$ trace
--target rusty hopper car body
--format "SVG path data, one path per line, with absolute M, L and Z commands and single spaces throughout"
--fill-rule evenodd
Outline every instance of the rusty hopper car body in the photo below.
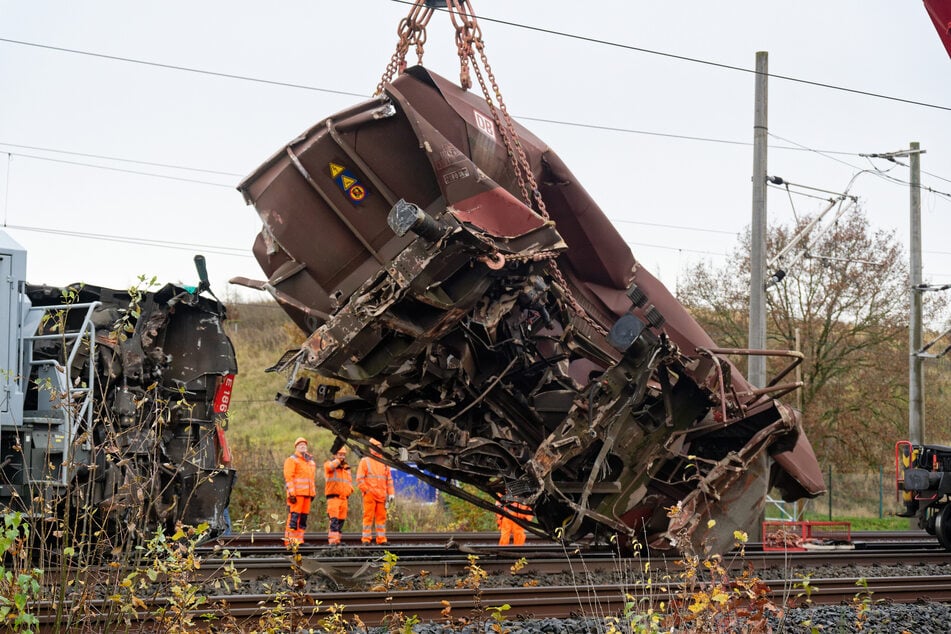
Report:
M 3 399 L 0 414 L 0 504 L 42 520 L 33 531 L 49 528 L 49 536 L 71 535 L 78 543 L 108 552 L 121 550 L 152 536 L 157 528 L 174 531 L 176 524 L 207 525 L 206 537 L 222 532 L 234 477 L 222 424 L 237 368 L 233 346 L 224 330 L 225 310 L 221 302 L 201 294 L 205 286 L 189 289 L 173 285 L 133 292 L 79 284 L 61 288 L 25 284 L 26 252 L 0 231 L 0 272 L 11 281 L 4 292 L 2 354 Z
M 546 209 L 527 204 L 496 116 L 483 100 L 422 67 L 412 67 L 386 86 L 382 95 L 323 120 L 282 149 L 239 186 L 264 223 L 253 250 L 268 279 L 232 281 L 269 291 L 308 336 L 301 349 L 288 352 L 273 368 L 290 373 L 283 403 L 354 445 L 380 438 L 389 463 L 412 472 L 411 462 L 436 477 L 414 471 L 435 485 L 491 509 L 495 501 L 518 501 L 534 508 L 533 531 L 567 538 L 622 532 L 658 548 L 705 544 L 720 550 L 733 545 L 733 531 L 750 527 L 760 515 L 768 487 L 776 486 L 787 500 L 817 495 L 824 489 L 817 464 L 796 412 L 775 399 L 797 386 L 776 379 L 764 389 L 753 389 L 726 357 L 747 352 L 721 350 L 659 281 L 641 267 L 602 211 L 553 152 L 525 128 L 513 127 Z M 332 377 L 354 388 L 339 391 L 319 377 Z M 470 495 L 460 484 L 473 485 L 492 499 Z M 755 352 L 786 355 L 789 368 L 799 361 L 794 353 Z

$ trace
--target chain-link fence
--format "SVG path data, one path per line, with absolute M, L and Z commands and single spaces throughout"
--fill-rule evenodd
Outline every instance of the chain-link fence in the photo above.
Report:
M 831 521 L 846 518 L 875 518 L 880 519 L 893 518 L 902 507 L 896 492 L 894 465 L 864 472 L 841 472 L 828 467 L 823 474 L 827 493 L 816 498 L 795 503 L 783 503 L 776 491 L 772 491 L 765 514 L 768 519 L 789 520 L 814 519 Z
M 894 465 L 880 467 L 877 471 L 855 472 L 840 472 L 828 467 L 823 474 L 827 493 L 811 500 L 803 500 L 797 503 L 783 503 L 777 491 L 771 492 L 765 511 L 765 519 L 790 521 L 801 520 L 830 521 L 858 519 L 908 521 L 897 519 L 895 514 L 903 508 L 896 494 Z M 235 465 L 240 471 L 232 498 L 232 519 L 244 521 L 238 525 L 245 530 L 281 530 L 286 516 L 282 470 L 284 454 L 245 443 L 236 453 Z M 361 524 L 362 507 L 358 491 L 351 498 L 350 511 L 346 526 L 348 530 L 358 530 Z M 325 502 L 319 494 L 311 511 L 314 530 L 325 521 Z M 407 520 L 418 511 L 407 508 L 394 510 L 394 520 L 405 512 L 407 523 L 404 530 L 417 530 L 416 523 Z M 463 524 L 483 528 L 481 519 L 460 520 Z M 473 508 L 474 517 L 484 514 L 491 519 L 492 515 Z M 318 476 L 318 489 L 322 491 L 322 476 Z M 461 508 L 450 515 L 466 515 Z

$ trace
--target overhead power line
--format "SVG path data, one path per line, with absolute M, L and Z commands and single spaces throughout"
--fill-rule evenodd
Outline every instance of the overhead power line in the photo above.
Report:
M 125 57 L 92 52 L 5 38 L 0 38 L 0 42 L 5 42 L 20 45 L 105 59 L 192 73 L 200 74 L 278 86 L 295 88 L 341 95 L 367 98 L 366 94 L 322 88 L 300 84 L 270 80 L 254 77 L 228 73 L 196 69 L 177 65 L 141 60 Z
M 753 146 L 751 141 L 742 141 L 695 136 L 664 132 L 651 131 L 595 124 L 520 115 L 516 114 L 514 118 L 520 121 L 532 121 L 572 127 L 578 127 L 587 129 L 676 139 L 730 145 L 745 146 Z M 770 149 L 798 151 L 810 151 L 806 148 L 780 145 L 770 145 Z M 859 156 L 859 153 L 828 150 L 823 151 L 829 154 L 852 156 Z
M 187 251 L 192 252 L 198 250 L 219 255 L 252 258 L 249 249 L 199 243 L 189 243 L 178 241 L 169 241 L 128 236 L 103 234 L 18 225 L 4 225 L 2 228 L 31 232 L 109 242 L 131 244 Z M 672 246 L 635 242 L 627 242 L 628 245 L 701 254 L 722 257 L 727 257 L 726 253 L 701 250 Z
M 695 231 L 707 233 L 713 233 L 735 236 L 739 233 L 734 231 L 711 229 L 709 228 L 695 227 L 640 221 L 612 218 L 608 218 L 612 223 L 627 224 L 631 224 L 681 230 Z
M 866 169 L 830 155 L 826 152 L 812 148 L 794 141 L 777 135 L 772 133 L 767 133 L 771 137 L 780 140 L 784 142 L 793 144 L 803 149 L 856 170 L 857 173 L 865 172 L 873 175 L 881 179 L 902 185 L 909 186 L 911 182 L 897 178 L 877 169 Z M 951 193 L 940 191 L 923 185 L 919 185 L 920 189 L 944 198 L 951 202 Z M 936 177 L 944 180 L 942 177 Z
M 808 198 L 825 201 L 829 200 L 828 196 L 825 197 L 790 189 L 786 186 L 776 185 L 768 182 L 767 185 L 768 188 L 782 191 L 790 195 L 796 195 Z
M 0 38 L 1 42 L 111 60 L 211 76 L 265 84 L 368 99 L 372 96 L 367 94 L 308 85 L 214 71 L 118 56 L 4 38 Z M 731 145 L 752 146 L 751 142 L 634 129 L 521 115 L 516 115 L 516 119 L 598 130 Z M 769 146 L 773 149 L 820 152 L 831 155 L 859 156 L 859 153 L 828 150 L 816 150 L 802 146 L 778 146 Z M 238 176 L 242 175 L 212 170 L 196 170 Z M 727 67 L 748 72 L 756 72 L 738 67 Z M 167 166 L 182 169 L 192 169 L 181 166 Z M 943 180 L 949 180 L 936 175 L 929 174 Z M 482 18 L 488 21 L 499 21 L 489 18 Z M 3 144 L 16 147 L 16 144 Z M 568 34 L 560 34 L 570 38 Z M 93 158 L 97 155 L 87 155 Z M 163 164 L 153 164 L 159 166 Z
M 947 178 L 941 176 L 925 170 L 919 170 L 923 173 L 938 179 L 946 182 L 951 183 L 951 179 Z
M 182 177 L 120 168 L 84 162 L 66 160 L 20 153 L 11 153 L 6 153 L 11 156 L 71 165 L 87 167 L 132 174 L 198 184 L 207 185 L 231 189 L 236 187 L 232 184 L 225 184 Z
M 109 242 L 122 243 L 188 251 L 200 250 L 218 255 L 241 257 L 253 257 L 247 248 L 237 248 L 218 245 L 172 241 L 126 236 L 84 232 L 18 225 L 4 225 L 2 228 L 38 233 Z
M 495 23 L 535 32 L 607 46 L 675 59 L 718 68 L 751 74 L 757 74 L 757 70 L 703 59 L 619 43 L 588 36 L 584 36 L 505 20 L 478 15 L 470 15 L 472 17 L 482 21 Z M 767 73 L 768 77 L 781 80 L 865 96 L 947 111 L 951 111 L 951 106 L 947 106 L 868 91 L 850 88 L 833 84 L 789 76 L 771 73 Z M 408 0 L 391 0 L 396 3 L 410 5 L 415 3 Z M 438 9 L 446 13 L 448 9 Z
M 6 38 L 0 38 L 1 42 L 105 59 L 180 71 L 278 86 L 295 88 L 332 94 L 368 98 L 368 94 L 318 87 L 302 84 L 272 80 L 244 75 L 199 69 L 178 65 L 136 59 L 122 56 L 112 55 Z M 482 20 L 546 34 L 676 59 L 749 74 L 756 74 L 756 70 L 692 57 L 675 54 L 584 36 L 483 16 L 472 16 Z M 947 111 L 951 111 L 951 106 L 947 106 L 826 83 L 767 72 L 768 77 L 781 80 L 813 86 L 912 105 Z M 391 0 L 398 3 L 410 4 L 405 0 Z
M 721 252 L 716 252 L 701 250 L 673 246 L 661 245 L 628 241 L 624 241 L 630 246 L 636 246 L 660 249 L 709 255 L 720 257 L 728 257 L 729 254 Z
M 0 38 L 2 42 L 106 59 L 212 76 L 349 96 L 368 98 L 366 94 L 219 72 L 79 50 L 16 40 Z M 725 144 L 749 146 L 750 142 L 738 141 L 614 127 L 526 116 L 521 116 L 525 120 L 609 131 Z M 655 54 L 746 72 L 755 73 L 753 70 L 631 46 L 529 26 L 507 21 L 483 17 L 484 20 L 566 37 L 601 43 L 606 45 Z M 239 177 L 236 173 L 106 156 L 16 144 L 3 143 L 3 145 L 124 162 Z M 75 165 L 229 188 L 233 185 L 111 167 L 89 163 L 77 162 L 25 154 L 14 154 L 27 158 Z M 813 152 L 858 170 L 857 166 L 830 155 L 860 156 L 858 153 L 817 150 L 770 133 L 772 137 L 794 144 L 794 146 L 770 146 L 776 149 L 781 149 Z M 946 107 L 860 91 L 777 75 L 770 75 L 777 78 L 818 85 L 921 105 L 930 106 L 951 110 Z M 872 173 L 886 180 L 907 185 L 906 182 L 877 170 Z M 923 190 L 951 200 L 951 194 L 922 185 Z M 924 172 L 932 177 L 950 182 L 947 178 L 928 172 Z
M 113 161 L 167 168 L 227 176 L 243 177 L 244 174 L 192 167 L 175 164 L 171 164 L 116 157 L 97 154 L 85 153 L 73 151 L 44 147 L 17 144 L 0 141 L 0 145 L 9 147 L 62 154 Z

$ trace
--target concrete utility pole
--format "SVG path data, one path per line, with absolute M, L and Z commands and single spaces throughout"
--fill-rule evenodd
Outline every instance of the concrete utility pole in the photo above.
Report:
M 767 212 L 766 208 L 767 186 L 767 152 L 768 52 L 756 52 L 756 69 L 752 190 L 753 194 L 751 234 L 751 271 L 750 294 L 749 335 L 748 347 L 752 349 L 766 349 L 765 259 Z M 747 379 L 755 387 L 764 387 L 766 382 L 766 359 L 762 356 L 750 356 Z
M 920 151 L 918 142 L 911 142 L 909 151 L 910 167 L 910 259 L 911 302 L 909 335 L 910 353 L 909 388 L 909 441 L 914 444 L 923 444 L 925 430 L 924 415 L 922 358 L 917 353 L 923 346 L 922 327 L 922 291 L 917 288 L 922 282 L 921 227 L 920 202 Z

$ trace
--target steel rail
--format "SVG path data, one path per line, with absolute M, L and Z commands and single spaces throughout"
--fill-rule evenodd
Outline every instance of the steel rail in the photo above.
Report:
M 284 596 L 259 594 L 207 597 L 206 609 L 188 611 L 195 620 L 226 615 L 239 623 L 249 623 L 267 614 L 272 617 L 297 613 L 305 620 L 296 626 L 315 626 L 329 615 L 329 606 L 339 606 L 345 619 L 357 617 L 366 625 L 377 626 L 393 615 L 415 616 L 424 622 L 445 622 L 447 606 L 453 618 L 489 621 L 493 608 L 508 604 L 504 618 L 557 618 L 580 617 L 601 618 L 620 615 L 630 601 L 659 608 L 661 601 L 670 606 L 672 598 L 687 602 L 693 591 L 700 590 L 703 586 L 688 587 L 679 583 L 649 585 L 637 582 L 630 584 L 495 588 L 376 592 L 327 592 Z M 951 576 L 932 576 L 924 578 L 905 577 L 809 579 L 808 590 L 800 584 L 788 581 L 776 583 L 767 596 L 776 605 L 791 606 L 839 604 L 867 600 L 911 603 L 923 601 L 951 601 Z M 115 604 L 106 600 L 84 601 L 84 615 L 67 626 L 89 628 L 108 625 L 108 618 L 116 619 Z M 161 618 L 159 610 L 170 607 L 169 599 L 157 599 L 135 613 L 133 623 L 143 627 Z M 53 631 L 55 614 L 52 604 L 44 604 L 40 617 L 42 631 Z
M 405 544 L 430 544 L 434 545 L 460 543 L 497 544 L 499 533 L 494 532 L 456 532 L 390 533 L 390 546 Z M 902 542 L 923 542 L 937 543 L 937 539 L 922 530 L 910 530 L 906 531 L 852 531 L 851 537 L 854 543 Z M 220 537 L 202 548 L 222 547 L 233 548 L 244 546 L 280 546 L 283 542 L 283 534 L 274 532 L 253 532 Z M 326 533 L 306 533 L 304 547 L 315 548 L 327 545 Z M 360 533 L 344 533 L 342 539 L 343 545 L 360 546 Z M 555 545 L 560 543 L 528 534 L 527 544 L 543 543 Z M 755 549 L 756 543 L 750 543 L 747 549 Z
M 911 551 L 875 551 L 860 552 L 784 553 L 749 553 L 741 557 L 725 557 L 721 564 L 726 570 L 739 571 L 751 566 L 759 576 L 774 577 L 777 572 L 789 577 L 798 571 L 807 571 L 818 567 L 873 566 L 898 566 L 913 562 L 918 565 L 951 563 L 951 554 L 941 550 Z M 635 574 L 649 563 L 650 570 L 676 577 L 683 569 L 677 558 L 626 558 L 589 554 L 567 557 L 527 557 L 523 565 L 516 565 L 521 557 L 479 557 L 478 566 L 489 574 L 510 576 L 513 581 L 547 575 L 561 574 L 574 576 L 583 581 L 587 576 L 613 574 L 623 577 Z M 294 573 L 295 568 L 291 555 L 232 558 L 202 558 L 200 569 L 192 573 L 195 582 L 204 582 L 231 577 L 230 570 L 234 570 L 242 581 L 251 582 L 267 579 L 278 579 Z M 300 567 L 305 575 L 321 579 L 330 587 L 344 585 L 369 586 L 381 568 L 382 552 L 374 555 L 330 558 L 302 556 Z M 434 577 L 449 578 L 463 576 L 470 563 L 464 554 L 457 553 L 437 556 L 399 557 L 393 571 L 404 578 L 424 574 Z M 105 584 L 132 571 L 124 568 L 121 575 L 112 567 L 84 569 L 81 574 L 88 583 L 98 578 Z M 46 579 L 60 579 L 71 572 L 51 568 L 47 572 Z M 157 581 L 161 582 L 167 577 L 158 574 Z

